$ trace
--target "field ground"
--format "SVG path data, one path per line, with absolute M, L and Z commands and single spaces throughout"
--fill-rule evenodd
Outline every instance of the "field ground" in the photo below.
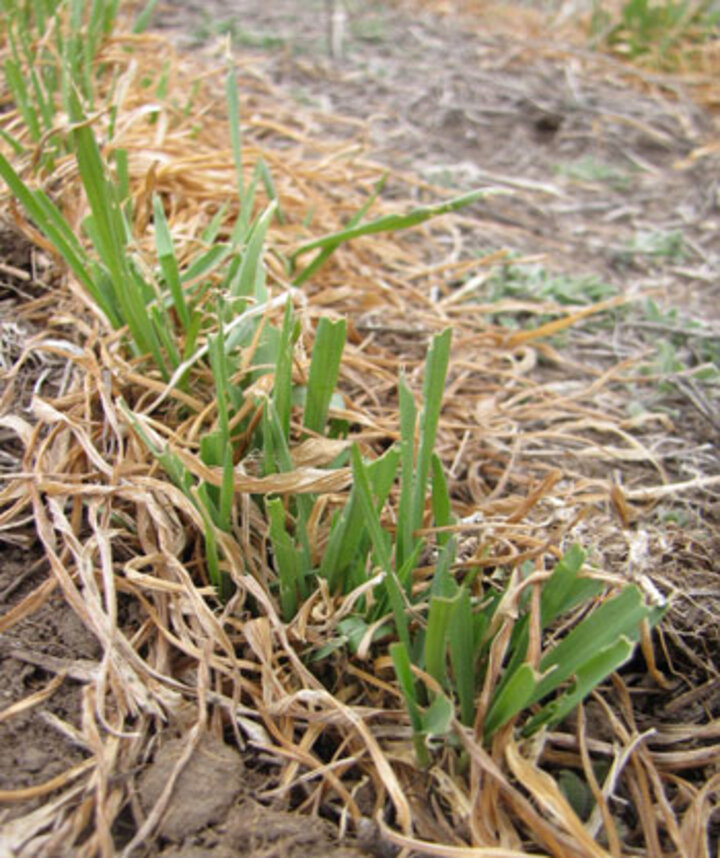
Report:
M 476 19 L 381 3 L 350 3 L 341 57 L 329 58 L 322 3 L 297 0 L 218 2 L 161 4 L 150 48 L 183 70 L 185 84 L 220 62 L 230 39 L 241 70 L 241 109 L 251 146 L 267 149 L 273 170 L 292 187 L 310 193 L 325 224 L 348 216 L 386 167 L 391 173 L 381 201 L 387 211 L 485 186 L 503 189 L 440 226 L 342 250 L 335 267 L 306 290 L 311 319 L 325 311 L 350 317 L 354 351 L 340 388 L 391 438 L 394 373 L 406 365 L 416 387 L 428 334 L 450 324 L 456 329 L 440 454 L 448 470 L 453 498 L 467 518 L 481 510 L 481 525 L 466 534 L 465 556 L 477 559 L 483 545 L 498 555 L 576 539 L 609 577 L 641 579 L 671 599 L 671 609 L 654 637 L 654 665 L 638 656 L 584 708 L 586 742 L 598 762 L 619 765 L 612 809 L 624 855 L 715 855 L 720 831 L 720 453 L 720 118 L 697 80 L 640 70 L 545 31 L 530 9 Z M 382 792 L 361 765 L 339 767 L 366 825 L 350 826 L 336 795 L 301 775 L 331 761 L 342 742 L 366 764 L 357 740 L 330 735 L 325 748 L 310 705 L 295 697 L 284 710 L 266 676 L 257 699 L 267 706 L 261 740 L 244 721 L 233 733 L 217 707 L 207 733 L 194 712 L 194 695 L 222 694 L 211 646 L 203 651 L 202 622 L 176 620 L 187 604 L 168 601 L 160 618 L 148 612 L 155 596 L 138 574 L 118 596 L 117 623 L 153 666 L 146 673 L 110 660 L 90 610 L 72 602 L 57 569 L 84 556 L 64 527 L 80 516 L 79 501 L 65 520 L 55 507 L 45 515 L 42 545 L 34 530 L 42 494 L 37 488 L 22 518 L 3 513 L 0 607 L 0 838 L 8 855 L 126 854 L 189 744 L 197 745 L 168 800 L 169 809 L 132 854 L 180 857 L 393 855 L 403 842 L 370 825 Z M 19 234 L 7 216 L 0 232 L 0 362 L 5 372 L 0 427 L 2 477 L 9 487 L 30 470 L 36 420 L 54 420 L 30 408 L 33 392 L 58 404 L 90 389 L 68 386 L 67 357 L 49 347 L 37 349 L 52 313 L 54 338 L 73 339 L 65 298 L 58 313 L 51 260 Z M 447 785 L 414 770 L 389 732 L 401 717 L 378 725 L 378 739 L 401 775 L 419 841 L 451 844 L 459 856 L 470 835 L 448 803 Z M 152 692 L 128 691 L 122 733 L 105 732 L 93 714 L 101 695 L 117 696 L 117 676 L 146 681 Z M 578 764 L 577 723 L 569 723 L 547 738 L 541 764 L 558 777 Z M 242 652 L 258 690 L 265 668 L 258 640 Z M 524 824 L 506 835 L 505 848 L 539 850 Z M 587 855 L 569 836 L 553 854 Z M 371 665 L 356 664 L 346 681 L 354 688 Z M 152 644 L 154 624 L 167 631 L 167 644 Z M 389 829 L 397 824 L 398 804 L 384 817 Z M 292 732 L 295 716 L 305 728 L 301 739 Z M 113 562 L 130 562 L 119 547 Z M 350 832 L 338 845 L 338 824 Z M 5 496 L 4 511 L 21 502 Z M 370 696 L 362 712 L 374 718 Z M 164 665 L 173 681 L 157 679 Z

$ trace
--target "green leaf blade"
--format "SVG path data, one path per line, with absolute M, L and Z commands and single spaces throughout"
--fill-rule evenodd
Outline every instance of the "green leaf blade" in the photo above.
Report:
M 324 433 L 330 402 L 338 380 L 341 360 L 346 340 L 346 324 L 344 319 L 333 321 L 323 316 L 318 323 L 312 354 L 303 424 L 307 429 L 318 434 Z
M 158 195 L 154 193 L 152 202 L 154 217 L 156 248 L 162 271 L 173 300 L 173 304 L 184 330 L 188 330 L 190 326 L 190 314 L 182 287 L 180 277 L 179 268 L 170 231 L 161 201 Z
M 280 600 L 283 617 L 286 622 L 292 619 L 297 610 L 299 589 L 298 582 L 300 571 L 298 551 L 294 545 L 285 527 L 285 510 L 281 500 L 277 497 L 266 501 L 266 507 L 270 521 L 270 537 L 280 584 Z
M 448 328 L 434 337 L 427 356 L 423 392 L 423 408 L 420 419 L 420 440 L 416 466 L 412 508 L 412 517 L 413 531 L 422 528 L 427 483 L 441 409 L 449 359 L 452 330 Z

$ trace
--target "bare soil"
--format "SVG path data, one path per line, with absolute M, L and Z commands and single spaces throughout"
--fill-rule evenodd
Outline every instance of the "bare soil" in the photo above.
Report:
M 83 658 L 91 662 L 99 656 L 99 648 L 95 639 L 60 597 L 51 597 L 40 609 L 14 626 L 0 641 L 0 698 L 3 710 L 14 702 L 46 688 L 51 678 Z M 31 786 L 39 780 L 49 780 L 85 759 L 83 751 L 73 745 L 71 737 L 60 732 L 57 727 L 64 722 L 78 728 L 81 716 L 81 686 L 68 676 L 42 707 L 0 722 L 0 789 L 16 789 Z M 47 579 L 47 563 L 38 551 L 5 547 L 0 574 L 0 598 L 4 614 L 35 587 Z M 32 804 L 39 805 L 42 799 L 35 799 Z
M 679 356 L 693 364 L 709 360 L 702 347 L 720 331 L 720 153 L 700 149 L 720 136 L 719 120 L 689 99 L 680 82 L 645 75 L 574 45 L 558 45 L 523 33 L 495 35 L 471 20 L 437 17 L 398 4 L 350 2 L 342 57 L 329 57 L 323 3 L 298 0 L 207 2 L 162 3 L 154 23 L 191 51 L 213 53 L 217 38 L 229 33 L 245 66 L 283 97 L 294 99 L 314 133 L 366 146 L 373 158 L 423 183 L 459 190 L 485 184 L 506 187 L 511 194 L 490 199 L 473 215 L 482 221 L 487 244 L 478 253 L 501 247 L 574 276 L 594 275 L 629 295 L 651 294 L 668 315 L 654 323 L 638 312 L 621 318 L 596 362 L 601 366 L 672 335 Z M 14 717 L 0 717 L 0 793 L 28 789 L 27 800 L 0 808 L 0 854 L 25 855 L 12 820 L 42 806 L 54 795 L 52 779 L 83 763 L 88 753 L 72 741 L 83 717 L 85 672 L 95 669 L 100 651 L 96 640 L 66 603 L 52 592 L 47 562 L 30 531 L 4 537 L 0 570 L 0 609 L 6 617 L 33 589 L 41 593 L 42 605 L 0 637 L 0 712 L 59 681 L 46 698 Z M 177 778 L 156 838 L 143 844 L 135 854 L 170 858 L 351 855 L 393 853 L 371 837 L 362 844 L 339 846 L 337 825 L 291 813 L 293 802 L 263 803 L 257 798 L 274 784 L 272 768 L 260 754 L 240 752 L 229 742 L 202 738 Z M 664 640 L 672 688 L 636 691 L 647 721 L 686 724 L 720 717 L 720 565 L 720 497 L 716 487 L 684 498 L 658 541 L 652 565 L 656 578 L 676 593 L 674 620 Z M 720 406 L 712 395 L 679 374 L 671 388 L 639 387 L 628 399 L 663 405 L 675 427 L 665 465 L 673 480 L 719 475 Z M 15 331 L 19 308 L 41 295 L 42 257 L 5 231 L 0 242 L 0 310 L 6 368 L 17 354 L 12 336 L 28 337 L 32 324 Z M 158 725 L 157 745 L 143 753 L 136 802 L 116 823 L 112 834 L 118 853 L 137 835 L 139 822 L 171 780 L 187 743 Z M 655 244 L 648 236 L 672 236 L 679 254 Z M 599 346 L 579 339 L 570 344 L 578 357 Z M 2 443 L 9 451 L 15 435 L 3 429 Z M 598 548 L 611 561 L 615 547 L 609 544 Z M 627 546 L 619 546 L 618 563 L 626 560 Z M 696 337 L 682 326 L 697 322 Z M 2 851 L 5 837 L 14 851 Z M 25 401 L 14 408 L 22 417 Z

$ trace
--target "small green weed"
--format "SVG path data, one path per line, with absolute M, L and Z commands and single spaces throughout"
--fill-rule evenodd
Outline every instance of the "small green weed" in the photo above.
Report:
M 653 299 L 648 299 L 644 306 L 645 319 L 649 322 L 656 353 L 652 360 L 641 367 L 641 372 L 650 375 L 671 376 L 679 372 L 686 372 L 694 366 L 698 369 L 692 375 L 695 380 L 707 384 L 717 384 L 720 380 L 720 343 L 717 337 L 707 333 L 703 326 L 696 320 L 682 318 L 676 308 L 662 309 Z M 659 390 L 665 392 L 669 390 L 666 383 L 661 382 Z
M 231 44 L 235 47 L 256 48 L 266 50 L 271 50 L 283 47 L 286 42 L 284 38 L 270 34 L 252 32 L 245 29 L 239 23 L 238 18 L 233 16 L 217 20 L 207 12 L 202 12 L 202 21 L 194 27 L 191 34 L 194 41 L 198 44 L 202 44 L 214 39 L 224 36 L 230 36 Z
M 586 156 L 572 162 L 556 166 L 556 172 L 577 182 L 606 185 L 617 191 L 626 192 L 631 188 L 631 175 L 629 171 L 620 169 L 616 166 L 597 159 L 592 156 Z
M 628 249 L 628 253 L 632 256 L 642 256 L 657 259 L 665 259 L 672 262 L 680 262 L 686 259 L 687 253 L 684 242 L 684 238 L 681 232 L 675 231 L 662 231 L 640 232 L 636 234 Z
M 525 306 L 492 313 L 489 319 L 495 324 L 513 329 L 521 327 L 538 327 L 557 317 L 541 310 L 541 305 L 552 302 L 561 306 L 583 306 L 599 302 L 617 295 L 617 288 L 594 275 L 576 277 L 549 271 L 540 264 L 519 262 L 511 254 L 507 260 L 494 268 L 478 287 L 468 294 L 464 300 L 485 303 L 492 303 L 510 300 L 520 302 Z M 533 310 L 533 305 L 538 305 L 538 311 Z
M 510 261 L 497 268 L 487 284 L 488 298 L 493 301 L 509 298 L 514 298 L 541 301 L 552 301 L 564 305 L 578 305 L 595 303 L 618 294 L 616 288 L 594 276 L 573 277 L 563 274 L 557 274 L 549 271 L 541 265 L 532 264 L 516 265 Z

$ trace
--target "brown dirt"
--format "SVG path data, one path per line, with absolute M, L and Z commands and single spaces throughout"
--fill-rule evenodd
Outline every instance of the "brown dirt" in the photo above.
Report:
M 200 738 L 197 746 L 175 780 L 171 798 L 157 830 L 158 837 L 171 844 L 161 852 L 163 858 L 196 858 L 210 854 L 216 858 L 230 858 L 239 854 L 268 858 L 299 858 L 304 855 L 314 858 L 331 854 L 351 858 L 365 854 L 359 850 L 337 845 L 335 828 L 328 822 L 316 819 L 311 825 L 306 817 L 266 807 L 250 797 L 250 784 L 261 786 L 263 779 L 245 771 L 241 754 L 218 739 L 206 734 Z M 149 813 L 158 801 L 187 749 L 187 736 L 167 741 L 158 751 L 139 779 L 139 800 L 145 812 Z
M 44 704 L 0 723 L 0 790 L 28 788 L 39 781 L 49 780 L 84 760 L 87 754 L 74 745 L 65 725 L 71 730 L 80 728 L 82 685 L 72 679 L 72 667 L 84 658 L 92 662 L 98 657 L 99 649 L 95 640 L 58 595 L 52 595 L 39 610 L 17 624 L 0 639 L 0 709 L 45 689 L 54 676 L 66 670 L 69 674 Z M 33 588 L 47 579 L 47 565 L 39 551 L 5 547 L 0 574 L 0 601 L 4 613 L 20 602 Z M 30 806 L 38 807 L 43 799 L 33 799 Z M 14 816 L 12 808 L 4 813 L 6 819 Z M 23 812 L 28 811 L 28 805 L 22 805 Z
M 473 26 L 388 3 L 352 3 L 343 59 L 330 60 L 318 17 L 325 4 L 300 0 L 246 1 L 242 3 L 164 3 L 157 22 L 198 52 L 224 30 L 235 35 L 236 47 L 251 71 L 284 98 L 294 99 L 318 135 L 363 142 L 378 160 L 425 183 L 461 189 L 485 183 L 506 186 L 513 194 L 484 203 L 473 215 L 486 242 L 477 252 L 500 247 L 541 260 L 559 273 L 596 275 L 628 295 L 651 293 L 673 317 L 653 323 L 638 313 L 621 317 L 607 342 L 572 340 L 569 360 L 592 358 L 601 369 L 623 355 L 651 349 L 655 337 L 674 335 L 678 355 L 695 364 L 707 359 L 702 348 L 720 325 L 720 154 L 700 148 L 720 135 L 718 120 L 688 99 L 679 83 L 651 78 L 577 48 L 475 32 Z M 8 534 L 0 567 L 0 608 L 5 616 L 35 590 L 42 605 L 3 634 L 0 644 L 0 712 L 64 677 L 46 698 L 22 713 L 0 721 L 0 790 L 30 789 L 27 800 L 0 808 L 0 854 L 64 855 L 60 843 L 49 836 L 35 852 L 24 852 L 25 836 L 12 826 L 17 816 L 43 807 L 57 792 L 31 789 L 83 763 L 90 754 L 72 740 L 91 701 L 84 680 L 102 654 L 95 638 L 61 597 L 47 590 L 48 566 L 29 532 Z M 138 754 L 139 793 L 112 829 L 118 854 L 135 836 L 175 772 L 178 776 L 156 836 L 135 853 L 169 858 L 301 856 L 391 854 L 392 849 L 371 839 L 360 847 L 338 845 L 335 825 L 289 812 L 304 796 L 270 806 L 263 796 L 277 786 L 271 762 L 257 751 L 236 752 L 217 723 L 179 767 L 187 744 L 158 722 L 156 745 Z M 660 717 L 665 725 L 709 722 L 720 714 L 717 664 L 720 660 L 719 498 L 716 486 L 674 503 L 662 501 L 647 512 L 654 525 L 673 518 L 681 523 L 652 528 L 639 551 L 656 581 L 675 593 L 674 621 L 666 634 L 663 667 L 673 678 L 672 692 L 647 689 L 639 673 L 634 688 L 643 729 Z M 699 389 L 677 376 L 675 388 L 643 384 L 627 396 L 666 410 L 675 426 L 662 452 L 667 475 L 677 481 L 720 474 L 717 446 L 720 417 L 717 388 Z M 45 293 L 36 283 L 44 263 L 5 231 L 0 245 L 1 313 L 6 367 L 21 350 L 10 340 L 32 336 L 32 320 L 18 323 L 18 307 Z M 637 249 L 639 234 L 679 234 L 683 256 Z M 597 545 L 608 566 L 623 567 L 632 551 L 633 539 Z M 12 389 L 20 415 L 39 368 Z M 15 462 L 14 434 L 3 429 L 2 450 Z M 688 334 L 685 320 L 699 320 L 702 327 Z M 628 463 L 623 484 L 631 486 L 635 472 Z M 596 711 L 598 742 L 607 727 Z M 460 284 L 442 283 L 447 295 Z M 706 776 L 699 764 L 697 784 Z

